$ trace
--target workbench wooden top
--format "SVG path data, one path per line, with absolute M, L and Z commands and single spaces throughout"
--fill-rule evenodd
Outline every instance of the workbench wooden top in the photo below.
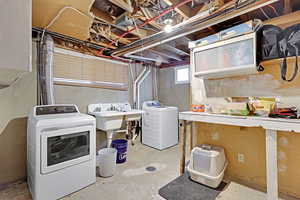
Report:
M 190 121 L 210 123 L 228 125 L 236 126 L 251 127 L 261 127 L 265 129 L 275 130 L 279 131 L 300 132 L 300 119 L 293 119 L 271 118 L 267 117 L 249 116 L 238 116 L 228 115 L 216 114 L 206 113 L 187 111 L 185 112 L 180 112 L 179 115 L 179 120 L 183 120 Z

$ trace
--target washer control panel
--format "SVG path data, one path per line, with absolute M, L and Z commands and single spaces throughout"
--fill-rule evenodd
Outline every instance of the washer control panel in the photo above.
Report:
M 80 113 L 75 105 L 51 105 L 49 106 L 40 106 L 36 107 L 36 116 L 43 115 L 61 114 L 72 113 Z

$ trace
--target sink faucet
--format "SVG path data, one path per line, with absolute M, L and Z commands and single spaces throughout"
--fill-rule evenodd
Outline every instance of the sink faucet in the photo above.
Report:
M 108 110 L 110 111 L 114 111 L 125 112 L 126 111 L 124 107 L 122 106 L 114 106 L 112 103 L 110 107 Z
M 117 111 L 117 108 L 115 106 L 114 107 L 112 103 L 111 106 L 109 110 L 112 111 Z
M 94 112 L 101 112 L 101 107 L 96 107 L 94 110 Z

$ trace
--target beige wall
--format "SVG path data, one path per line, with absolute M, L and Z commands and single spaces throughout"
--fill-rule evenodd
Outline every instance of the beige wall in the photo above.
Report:
M 189 110 L 190 98 L 190 85 L 188 84 L 175 84 L 175 80 L 174 69 L 173 67 L 169 68 L 161 69 L 159 71 L 159 101 L 161 101 L 165 105 L 178 107 L 180 111 L 185 111 Z
M 0 89 L 0 160 L 0 185 L 5 183 L 12 182 L 25 177 L 26 171 L 26 138 L 27 116 L 32 107 L 36 104 L 36 64 L 36 46 L 33 42 L 33 58 L 33 72 L 23 74 L 21 78 L 8 88 Z
M 81 112 L 86 113 L 87 111 L 87 107 L 89 104 L 98 103 L 108 103 L 123 102 L 127 102 L 128 100 L 128 91 L 123 91 L 106 89 L 98 88 L 93 88 L 83 87 L 71 86 L 55 85 L 54 87 L 54 91 L 55 103 L 60 104 L 76 104 L 79 108 Z
M 123 83 L 128 84 L 128 64 L 115 61 L 111 61 L 107 59 L 99 58 L 92 56 L 88 56 L 80 53 L 74 52 L 67 50 L 58 49 L 54 54 L 54 70 L 53 68 L 55 78 L 62 78 L 80 80 L 96 81 L 118 83 Z

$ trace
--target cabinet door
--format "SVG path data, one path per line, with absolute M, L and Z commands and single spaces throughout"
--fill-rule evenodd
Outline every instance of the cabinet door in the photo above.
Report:
M 0 69 L 8 69 L 22 71 L 31 71 L 31 37 L 32 39 L 31 32 L 32 34 L 31 25 L 31 15 L 32 0 L 0 0 Z

